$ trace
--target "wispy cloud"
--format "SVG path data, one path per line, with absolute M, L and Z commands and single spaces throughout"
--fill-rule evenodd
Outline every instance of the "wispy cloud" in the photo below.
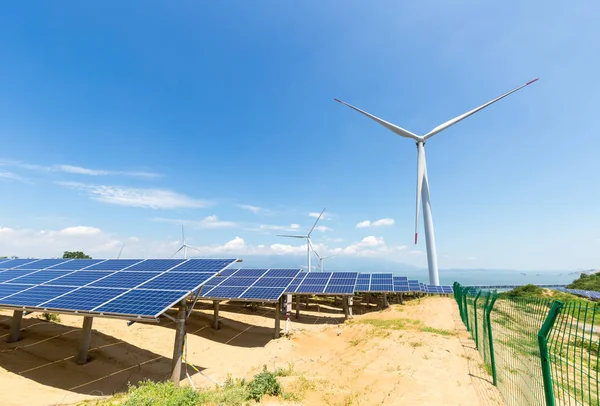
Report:
M 4 172 L 0 171 L 0 180 L 11 181 L 17 181 L 27 183 L 31 183 L 31 182 L 24 178 L 14 173 L 10 172 Z
M 326 212 L 325 211 L 321 217 L 321 220 L 326 220 L 324 219 L 330 220 L 332 216 L 331 213 Z M 309 215 L 309 217 L 318 218 L 321 213 L 319 212 L 310 212 Z
M 296 231 L 300 229 L 301 228 L 299 224 L 292 224 L 288 226 L 278 225 L 265 225 L 263 224 L 259 226 L 259 230 L 263 230 L 284 231 Z
M 169 223 L 181 225 L 180 224 L 188 225 L 192 227 L 207 229 L 212 228 L 231 228 L 240 226 L 238 223 L 231 221 L 220 221 L 216 215 L 212 215 L 200 220 L 184 220 L 180 219 L 160 218 L 153 218 L 152 221 Z
M 356 228 L 365 228 L 376 227 L 387 226 L 391 226 L 395 224 L 395 220 L 391 218 L 385 218 L 378 220 L 372 222 L 372 221 L 368 220 L 362 221 L 357 224 L 356 223 Z
M 209 206 L 210 202 L 193 198 L 183 194 L 163 189 L 152 189 L 134 188 L 119 186 L 97 185 L 93 185 L 74 182 L 56 182 L 59 184 L 66 187 L 79 190 L 86 192 L 91 199 L 105 203 L 125 206 L 158 209 L 197 208 L 201 208 Z
M 242 209 L 250 211 L 255 214 L 257 214 L 263 210 L 261 207 L 251 205 L 241 204 L 243 205 L 238 205 L 238 207 L 242 208 Z
M 142 178 L 157 178 L 162 176 L 161 174 L 144 171 L 118 171 L 102 169 L 93 169 L 77 166 L 65 164 L 61 164 L 45 166 L 45 165 L 30 164 L 18 161 L 12 161 L 0 160 L 0 166 L 6 166 L 30 170 L 48 172 L 57 172 L 93 176 L 124 176 Z

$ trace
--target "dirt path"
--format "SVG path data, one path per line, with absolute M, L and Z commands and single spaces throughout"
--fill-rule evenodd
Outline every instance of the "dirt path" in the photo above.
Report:
M 269 369 L 293 366 L 293 376 L 281 378 L 284 386 L 304 392 L 304 405 L 501 405 L 497 392 L 481 367 L 479 356 L 458 319 L 456 307 L 451 298 L 430 298 L 394 306 L 384 311 L 371 310 L 344 325 L 341 309 L 323 301 L 319 307 L 313 304 L 308 310 L 303 309 L 300 319 L 291 318 L 292 335 L 273 341 L 273 308 L 259 307 L 255 312 L 244 306 L 221 305 L 222 328 L 216 331 L 210 327 L 212 314 L 207 305 L 194 313 L 188 324 L 187 357 L 201 372 L 188 369 L 196 387 L 214 386 L 214 382 L 224 382 L 228 377 L 250 378 L 266 365 Z M 135 324 L 129 327 L 122 321 L 95 319 L 90 363 L 82 366 L 75 365 L 72 356 L 77 348 L 81 317 L 61 316 L 61 324 L 40 321 L 34 314 L 24 318 L 23 340 L 9 345 L 0 337 L 0 404 L 7 406 L 68 404 L 125 390 L 128 382 L 135 383 L 144 378 L 160 380 L 169 375 L 174 336 L 173 323 L 167 320 L 159 325 Z M 8 333 L 10 313 L 0 311 L 0 336 Z M 281 404 L 272 399 L 265 404 Z

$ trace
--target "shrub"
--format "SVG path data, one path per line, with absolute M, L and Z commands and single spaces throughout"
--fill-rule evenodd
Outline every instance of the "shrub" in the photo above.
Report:
M 531 284 L 520 286 L 509 291 L 505 293 L 507 297 L 541 296 L 543 292 L 543 289 L 535 285 Z
M 42 315 L 43 318 L 47 321 L 53 322 L 60 323 L 61 320 L 58 314 L 54 313 L 50 313 L 44 312 Z
M 266 395 L 277 396 L 281 394 L 281 386 L 276 376 L 273 372 L 268 372 L 266 365 L 265 365 L 262 372 L 254 376 L 254 378 L 248 385 L 249 392 L 250 398 L 259 402 L 260 402 L 263 396 Z
M 127 399 L 123 404 L 125 406 L 193 406 L 201 404 L 200 395 L 189 387 L 177 387 L 170 381 L 158 383 L 148 380 L 139 383 L 138 387 L 130 386 L 129 389 Z

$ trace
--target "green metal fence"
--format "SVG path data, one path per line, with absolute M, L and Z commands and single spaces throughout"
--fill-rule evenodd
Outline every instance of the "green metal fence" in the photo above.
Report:
M 476 290 L 454 283 L 454 292 L 461 318 L 471 335 L 489 373 L 508 405 L 600 405 L 599 386 L 600 360 L 599 356 L 600 330 L 600 308 L 596 304 L 584 301 L 563 302 L 550 298 L 517 298 L 491 291 Z

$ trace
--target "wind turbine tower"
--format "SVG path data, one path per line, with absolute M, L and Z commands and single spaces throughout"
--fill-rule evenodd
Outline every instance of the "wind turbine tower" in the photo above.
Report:
M 415 229 L 415 244 L 417 244 L 418 238 L 418 222 L 420 205 L 422 201 L 425 234 L 430 285 L 439 285 L 439 277 L 433 223 L 426 164 L 424 147 L 427 140 L 437 134 L 494 103 L 511 94 L 539 80 L 536 78 L 476 108 L 443 123 L 434 128 L 429 132 L 422 136 L 417 135 L 396 125 L 386 121 L 358 108 L 338 99 L 334 100 L 347 106 L 370 118 L 386 128 L 400 136 L 414 140 L 417 147 L 417 179 L 416 202 Z
M 321 218 L 326 208 L 324 208 L 317 218 L 317 219 L 310 230 L 306 235 L 277 235 L 281 237 L 292 238 L 306 239 L 307 241 L 307 258 L 308 266 L 307 271 L 310 272 L 311 270 L 311 249 L 312 245 L 311 240 L 310 241 L 312 231 L 314 230 L 317 224 Z

